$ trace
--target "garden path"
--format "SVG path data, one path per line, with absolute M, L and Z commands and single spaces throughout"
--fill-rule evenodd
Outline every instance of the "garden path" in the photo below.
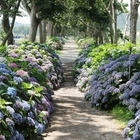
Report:
M 63 50 L 61 52 L 60 58 L 63 64 L 64 72 L 65 77 L 66 79 L 61 88 L 55 91 L 55 95 L 53 95 L 54 102 L 55 108 L 55 112 L 51 115 L 50 120 L 50 127 L 49 125 L 45 133 L 43 135 L 43 140 L 123 140 L 122 135 L 122 131 L 118 124 L 115 121 L 112 116 L 103 111 L 100 111 L 93 108 L 90 108 L 90 106 L 88 102 L 84 100 L 84 93 L 80 92 L 75 86 L 72 80 L 72 66 L 75 60 L 78 56 L 78 52 L 79 52 L 76 45 L 72 39 L 69 39 L 64 46 Z

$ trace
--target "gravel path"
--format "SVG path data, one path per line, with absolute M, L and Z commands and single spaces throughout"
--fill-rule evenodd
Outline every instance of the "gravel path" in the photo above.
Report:
M 115 123 L 115 121 L 112 116 L 108 115 L 106 112 L 97 110 L 93 108 L 90 108 L 90 106 L 88 102 L 84 100 L 84 93 L 80 92 L 75 86 L 72 80 L 72 75 L 71 75 L 73 63 L 78 56 L 78 51 L 77 47 L 74 43 L 74 41 L 70 39 L 67 42 L 64 46 L 64 48 L 61 55 L 60 56 L 61 62 L 62 60 L 66 81 L 63 83 L 62 88 L 58 89 L 60 90 L 55 91 L 55 95 L 53 95 L 55 107 L 55 111 L 52 115 L 50 119 L 50 125 L 47 129 L 47 132 L 43 134 L 43 140 L 123 140 L 122 136 L 121 135 L 122 131 L 119 126 Z

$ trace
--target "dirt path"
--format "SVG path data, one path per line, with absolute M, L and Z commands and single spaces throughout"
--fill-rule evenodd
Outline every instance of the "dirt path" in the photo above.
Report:
M 56 91 L 54 97 L 53 95 L 55 107 L 55 111 L 52 115 L 50 119 L 50 125 L 47 130 L 47 132 L 43 135 L 43 139 L 46 140 L 123 140 L 121 135 L 122 131 L 117 124 L 116 124 L 114 119 L 105 112 L 101 111 L 95 109 L 90 107 L 89 103 L 84 100 L 84 93 L 81 93 L 75 86 L 72 80 L 71 74 L 72 70 L 72 66 L 75 59 L 77 58 L 78 54 L 77 46 L 75 45 L 73 40 L 68 40 L 68 41 L 65 45 L 61 55 L 60 56 L 61 60 L 63 64 L 65 75 L 66 80 L 62 86 L 63 87 Z

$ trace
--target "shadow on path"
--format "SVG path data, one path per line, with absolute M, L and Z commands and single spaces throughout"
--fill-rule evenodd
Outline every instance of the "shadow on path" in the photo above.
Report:
M 104 111 L 100 111 L 90 107 L 89 103 L 84 100 L 84 93 L 80 92 L 75 86 L 72 79 L 72 68 L 74 60 L 78 57 L 78 52 L 76 46 L 72 40 L 68 40 L 70 41 L 64 46 L 64 50 L 62 51 L 61 60 L 63 64 L 64 71 L 65 81 L 60 89 L 55 91 L 55 95 L 53 95 L 55 108 L 55 112 L 52 115 L 50 119 L 50 124 L 47 129 L 46 131 L 47 132 L 43 134 L 43 140 L 123 140 L 121 135 L 121 131 L 117 125 L 116 124 L 114 119 Z M 68 53 L 63 53 L 66 52 Z

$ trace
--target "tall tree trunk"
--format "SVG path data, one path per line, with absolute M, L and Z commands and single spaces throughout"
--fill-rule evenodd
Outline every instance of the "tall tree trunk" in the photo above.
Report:
M 53 22 L 49 21 L 47 23 L 47 36 L 52 36 L 53 24 Z
M 112 0 L 110 6 L 111 13 L 110 22 L 110 27 L 111 39 L 111 43 L 113 43 L 117 44 L 117 12 L 115 6 L 115 4 L 117 0 L 115 1 L 116 0 Z
M 65 35 L 64 34 L 65 29 L 64 25 L 61 25 L 61 31 L 60 35 L 61 37 Z
M 7 42 L 8 40 L 7 45 L 12 44 L 13 44 L 13 33 L 11 32 L 8 36 L 10 37 L 6 37 L 8 32 L 10 31 L 10 25 L 9 18 L 7 14 L 3 14 L 2 22 L 2 26 L 4 31 L 6 35 L 3 40 L 2 45 L 5 45 L 6 44 L 6 40 Z
M 45 43 L 46 39 L 46 20 L 45 20 L 41 21 L 41 23 L 39 25 L 39 29 L 40 37 L 39 35 L 40 39 L 40 43 Z
M 126 39 L 125 36 L 126 38 L 126 33 L 128 26 L 128 20 L 130 16 L 130 12 L 129 14 L 127 14 L 125 21 L 125 25 L 123 33 L 123 40 L 125 45 L 125 41 Z
M 37 33 L 37 29 L 40 22 L 37 18 L 36 15 L 36 8 L 35 7 L 31 9 L 30 20 L 31 21 L 30 28 L 30 32 L 29 39 L 31 42 L 35 42 Z
M 139 4 L 135 2 L 137 2 L 137 0 L 130 0 L 130 42 L 136 44 L 136 39 L 137 25 L 138 14 L 138 10 Z
M 56 22 L 53 26 L 52 35 L 55 36 L 56 34 L 56 24 L 57 26 Z

